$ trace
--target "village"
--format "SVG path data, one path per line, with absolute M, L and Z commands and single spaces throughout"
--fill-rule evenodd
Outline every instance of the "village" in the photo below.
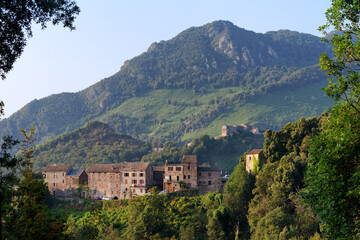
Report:
M 128 199 L 144 195 L 148 192 L 149 189 L 155 186 L 164 193 L 176 192 L 181 190 L 194 189 L 198 190 L 200 194 L 205 194 L 209 192 L 221 192 L 229 176 L 222 176 L 222 171 L 215 167 L 199 167 L 197 161 L 197 155 L 184 155 L 179 163 L 166 162 L 164 166 L 153 166 L 148 162 L 127 162 L 116 164 L 98 164 L 91 167 L 87 170 L 72 169 L 71 165 L 48 165 L 43 171 L 45 181 L 47 184 L 50 192 L 53 196 L 70 198 L 78 196 L 80 191 L 81 197 L 85 198 L 89 197 L 95 200 Z M 254 149 L 246 154 L 246 170 L 252 174 L 255 164 L 260 161 L 264 162 L 263 149 Z

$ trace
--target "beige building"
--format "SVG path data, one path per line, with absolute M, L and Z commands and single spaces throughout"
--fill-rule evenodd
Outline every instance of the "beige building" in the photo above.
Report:
M 86 172 L 83 170 L 72 169 L 71 165 L 48 165 L 43 171 L 44 176 L 44 180 L 47 184 L 51 194 L 58 197 L 72 197 L 78 194 L 77 188 L 81 185 L 86 185 L 88 180 Z M 82 197 L 86 197 L 86 190 L 81 190 Z
M 126 162 L 122 164 L 121 190 L 121 198 L 132 198 L 138 196 L 144 195 L 146 192 L 148 186 L 153 184 L 152 168 L 149 162 Z
M 252 150 L 246 154 L 246 171 L 248 171 L 250 173 L 254 173 L 254 168 L 256 164 L 258 164 L 260 168 L 264 163 L 265 165 L 266 161 L 265 157 L 263 153 L 263 149 L 254 149 Z

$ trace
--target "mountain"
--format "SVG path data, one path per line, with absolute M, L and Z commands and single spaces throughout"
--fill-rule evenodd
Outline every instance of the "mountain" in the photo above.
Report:
M 37 147 L 35 151 L 33 160 L 34 164 L 34 170 L 42 170 L 49 164 L 69 164 L 76 168 L 87 168 L 95 164 L 112 163 L 136 161 L 140 161 L 143 155 L 148 154 L 152 147 L 146 143 L 123 134 L 117 134 L 107 125 L 103 123 L 95 121 L 91 121 L 83 127 L 72 132 L 61 135 L 50 141 Z
M 220 135 L 221 124 L 232 124 L 249 123 L 264 129 L 271 128 L 276 130 L 287 123 L 303 117 L 317 116 L 330 107 L 332 103 L 320 89 L 325 83 L 326 76 L 320 71 L 317 64 L 320 53 L 330 51 L 330 45 L 322 42 L 316 36 L 285 30 L 274 31 L 261 34 L 240 28 L 227 21 L 217 21 L 198 27 L 191 27 L 169 40 L 151 44 L 147 51 L 123 64 L 119 72 L 77 93 L 63 93 L 32 101 L 10 117 L 0 122 L 0 135 L 13 135 L 19 138 L 18 130 L 34 126 L 37 133 L 39 142 L 45 142 L 61 134 L 72 131 L 82 126 L 88 121 L 95 120 L 106 123 L 117 132 L 127 134 L 144 140 L 157 142 L 172 141 L 188 141 L 203 134 L 213 136 Z

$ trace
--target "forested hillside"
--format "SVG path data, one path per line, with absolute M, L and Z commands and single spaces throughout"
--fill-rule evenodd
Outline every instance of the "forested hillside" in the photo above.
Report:
M 34 170 L 41 171 L 49 164 L 69 164 L 76 168 L 86 169 L 95 164 L 142 161 L 151 162 L 152 165 L 164 165 L 166 160 L 175 162 L 180 161 L 183 155 L 198 155 L 199 166 L 217 166 L 226 173 L 231 173 L 234 168 L 238 163 L 239 159 L 245 152 L 254 148 L 261 148 L 263 144 L 264 139 L 263 135 L 256 135 L 248 131 L 240 131 L 238 134 L 216 139 L 210 138 L 207 134 L 194 139 L 191 146 L 184 145 L 182 148 L 172 142 L 168 142 L 158 145 L 164 148 L 159 152 L 152 152 L 151 145 L 126 135 L 116 133 L 107 125 L 100 122 L 94 121 L 88 123 L 83 127 L 72 132 L 61 135 L 50 141 L 37 147 L 34 153 Z
M 34 170 L 42 171 L 48 164 L 69 164 L 76 168 L 80 168 L 85 169 L 95 164 L 106 163 L 115 163 L 129 161 L 140 161 L 142 156 L 149 153 L 151 149 L 150 145 L 126 135 L 121 134 L 117 134 L 107 125 L 103 123 L 94 121 L 88 123 L 82 128 L 76 130 L 70 133 L 64 134 L 44 144 L 37 147 L 33 157 L 34 166 Z
M 319 41 L 319 38 L 311 35 L 285 30 L 276 31 L 260 34 L 240 28 L 227 21 L 217 21 L 198 27 L 193 27 L 182 32 L 170 40 L 152 44 L 146 52 L 124 63 L 119 72 L 77 93 L 63 93 L 32 101 L 16 113 L 0 122 L 0 135 L 13 135 L 18 138 L 18 129 L 28 129 L 33 126 L 41 143 L 60 134 L 74 130 L 93 120 L 99 120 L 108 124 L 117 132 L 127 134 L 143 140 L 159 142 L 172 141 L 188 141 L 203 134 L 218 135 L 222 124 L 236 124 L 245 123 L 254 124 L 264 129 L 278 129 L 285 124 L 301 117 L 317 116 L 330 107 L 331 101 L 324 96 L 320 89 L 324 84 L 326 78 L 317 65 L 319 53 L 330 51 L 330 45 Z

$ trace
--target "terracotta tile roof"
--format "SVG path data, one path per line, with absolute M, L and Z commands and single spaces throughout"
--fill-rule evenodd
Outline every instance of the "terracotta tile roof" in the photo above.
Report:
M 197 156 L 195 155 L 183 155 L 182 162 L 183 163 L 197 163 Z
M 122 164 L 122 169 L 124 170 L 128 170 L 145 171 L 147 169 L 150 164 L 150 162 L 125 162 L 123 163 Z
M 122 164 L 98 164 L 94 165 L 87 170 L 88 173 L 101 172 L 120 172 L 122 168 Z
M 54 172 L 58 171 L 63 172 L 67 172 L 71 167 L 71 165 L 49 165 L 42 171 L 45 172 Z
M 153 171 L 165 171 L 165 166 L 152 166 Z
M 247 153 L 247 155 L 254 154 L 258 154 L 262 152 L 264 150 L 262 149 L 255 149 L 251 150 L 251 151 Z
M 198 168 L 198 172 L 221 172 L 221 170 L 219 168 L 215 167 L 198 167 L 197 170 Z

